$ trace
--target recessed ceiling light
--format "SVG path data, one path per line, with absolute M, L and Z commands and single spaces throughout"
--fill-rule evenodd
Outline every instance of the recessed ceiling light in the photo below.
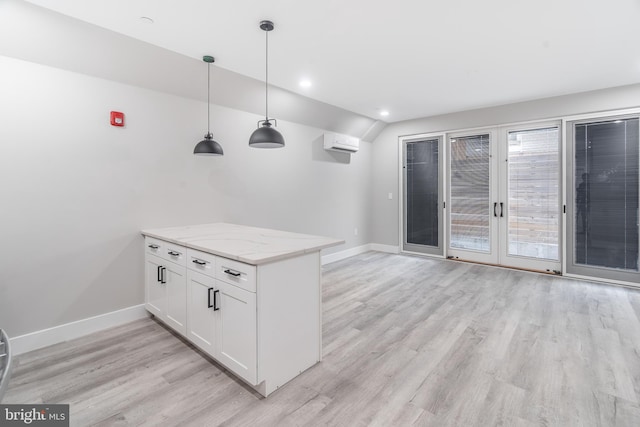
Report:
M 312 86 L 312 82 L 311 81 L 307 79 L 304 79 L 300 81 L 299 84 L 301 87 L 307 88 Z
M 388 117 L 390 113 L 388 112 L 390 111 L 385 110 L 381 110 L 383 111 L 380 111 L 380 115 L 386 117 L 387 115 Z
M 154 20 L 152 18 L 144 16 L 142 16 L 141 18 L 140 16 L 140 21 L 147 24 L 153 24 L 154 22 Z

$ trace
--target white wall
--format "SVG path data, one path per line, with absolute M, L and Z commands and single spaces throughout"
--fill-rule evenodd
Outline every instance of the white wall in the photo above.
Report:
M 636 107 L 640 106 L 640 84 L 607 89 L 481 109 L 424 118 L 394 123 L 386 126 L 374 141 L 372 162 L 373 178 L 372 211 L 372 237 L 374 243 L 398 246 L 399 242 L 399 143 L 398 138 L 402 136 L 464 129 L 546 119 L 579 114 Z M 393 200 L 388 200 L 387 196 L 390 191 L 394 194 Z
M 15 336 L 143 303 L 143 242 L 139 229 L 220 221 L 226 221 L 336 237 L 348 241 L 334 252 L 370 242 L 369 214 L 371 145 L 363 142 L 360 151 L 352 156 L 323 152 L 320 140 L 323 130 L 283 121 L 278 123 L 288 145 L 283 149 L 263 150 L 249 148 L 247 142 L 260 116 L 212 105 L 212 132 L 225 149 L 224 157 L 195 157 L 191 151 L 206 131 L 206 103 L 42 65 L 0 55 L 0 326 Z M 124 111 L 127 125 L 120 129 L 109 125 L 109 110 Z M 353 236 L 353 227 L 359 227 L 359 236 Z

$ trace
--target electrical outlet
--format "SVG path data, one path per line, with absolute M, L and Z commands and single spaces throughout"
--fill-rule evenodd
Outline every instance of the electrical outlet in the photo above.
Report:
M 391 193 L 388 193 L 388 199 L 391 200 L 393 199 L 393 193 L 389 192 Z
M 358 227 L 354 228 L 354 236 L 357 236 L 358 234 L 358 228 L 356 228 Z

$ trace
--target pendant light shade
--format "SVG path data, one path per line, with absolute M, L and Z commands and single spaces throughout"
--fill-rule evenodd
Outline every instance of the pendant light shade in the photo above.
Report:
M 261 126 L 253 132 L 249 140 L 249 146 L 257 148 L 279 148 L 285 145 L 284 139 L 281 133 L 274 129 L 269 121 L 263 121 Z
M 210 131 L 210 65 L 216 60 L 211 56 L 204 56 L 202 60 L 208 64 L 208 75 L 207 110 L 207 133 L 204 137 L 204 139 L 197 143 L 194 149 L 194 155 L 211 156 L 219 156 L 223 155 L 223 150 L 220 144 L 213 139 L 213 135 Z
M 252 134 L 249 140 L 249 146 L 257 148 L 279 148 L 284 147 L 285 144 L 283 136 L 274 128 L 272 122 L 277 125 L 277 120 L 268 118 L 268 33 L 274 29 L 274 25 L 272 21 L 265 20 L 260 22 L 260 27 L 265 33 L 266 38 L 265 85 L 265 121 L 258 121 L 258 128 Z
M 221 146 L 217 141 L 213 140 L 213 137 L 211 133 L 209 133 L 204 136 L 204 139 L 197 143 L 194 149 L 194 154 L 197 155 L 208 156 L 212 156 L 223 155 L 223 150 Z

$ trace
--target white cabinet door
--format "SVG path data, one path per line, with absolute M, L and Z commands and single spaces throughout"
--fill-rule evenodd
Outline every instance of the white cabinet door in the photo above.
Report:
M 154 255 L 146 254 L 145 259 L 145 306 L 148 311 L 161 319 L 165 317 L 167 300 L 166 295 L 166 287 L 162 280 L 163 274 L 162 268 L 164 260 Z
M 165 271 L 164 276 L 167 296 L 166 315 L 165 319 L 166 323 L 182 335 L 186 335 L 186 327 L 187 313 L 186 309 L 187 303 L 186 276 L 186 268 L 167 261 L 164 262 Z
M 251 384 L 256 385 L 257 381 L 257 349 L 256 294 L 239 288 L 233 285 L 217 280 L 216 285 L 219 290 L 218 296 L 217 327 L 217 347 L 216 358 L 239 376 L 243 378 Z
M 215 357 L 216 329 L 216 311 L 214 311 L 214 303 L 215 279 L 195 271 L 187 270 L 187 311 L 188 315 L 187 324 L 187 337 L 202 350 Z

